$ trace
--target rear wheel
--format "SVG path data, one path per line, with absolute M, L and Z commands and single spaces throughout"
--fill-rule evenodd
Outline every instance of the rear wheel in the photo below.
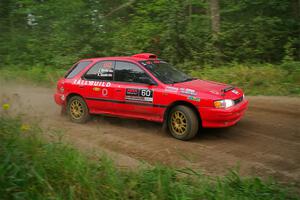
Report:
M 84 123 L 89 120 L 90 116 L 88 108 L 84 100 L 79 96 L 74 96 L 70 98 L 67 104 L 67 113 L 69 117 L 72 122 L 80 123 Z
M 189 107 L 181 105 L 174 107 L 171 111 L 168 118 L 168 126 L 169 130 L 174 137 L 181 140 L 188 140 L 192 138 L 197 134 L 199 127 L 199 121 L 196 113 Z

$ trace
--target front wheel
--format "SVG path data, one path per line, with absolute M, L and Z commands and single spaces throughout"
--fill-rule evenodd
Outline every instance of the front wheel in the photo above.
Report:
M 72 122 L 80 123 L 84 123 L 89 120 L 90 116 L 88 108 L 84 100 L 79 96 L 74 96 L 72 97 L 71 97 L 67 104 L 67 113 L 69 117 Z
M 174 137 L 181 140 L 188 140 L 192 138 L 197 134 L 199 127 L 199 121 L 196 113 L 189 107 L 181 105 L 174 107 L 171 111 L 168 118 L 168 126 L 169 130 Z

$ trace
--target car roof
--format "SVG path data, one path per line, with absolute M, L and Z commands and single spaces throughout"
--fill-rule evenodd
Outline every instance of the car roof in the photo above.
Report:
M 157 59 L 157 56 L 155 54 L 149 53 L 139 53 L 141 54 L 137 54 L 130 56 L 124 56 L 108 57 L 104 57 L 92 58 L 82 59 L 79 61 L 92 61 L 94 62 L 104 60 L 123 60 L 140 61 L 149 60 L 153 60 Z

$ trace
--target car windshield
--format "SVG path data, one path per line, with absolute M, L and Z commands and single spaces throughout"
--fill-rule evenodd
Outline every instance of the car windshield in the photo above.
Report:
M 190 81 L 195 79 L 191 77 L 180 71 L 176 69 L 166 62 L 158 60 L 153 60 L 155 61 L 141 61 L 140 63 L 147 69 L 158 79 L 162 82 L 166 84 L 171 84 L 176 83 Z

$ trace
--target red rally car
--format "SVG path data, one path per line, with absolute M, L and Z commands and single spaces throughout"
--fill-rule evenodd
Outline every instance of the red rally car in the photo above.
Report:
M 142 53 L 127 57 L 111 57 L 84 59 L 75 64 L 57 84 L 57 91 L 54 96 L 56 103 L 66 109 L 68 115 L 71 121 L 79 123 L 83 123 L 87 121 L 91 114 L 104 114 L 128 118 L 134 118 L 166 123 L 171 134 L 177 139 L 186 140 L 193 138 L 197 133 L 200 127 L 227 127 L 236 124 L 243 116 L 247 108 L 248 102 L 245 98 L 242 90 L 225 84 L 193 78 L 179 71 L 163 60 L 158 59 L 156 55 L 148 53 Z

